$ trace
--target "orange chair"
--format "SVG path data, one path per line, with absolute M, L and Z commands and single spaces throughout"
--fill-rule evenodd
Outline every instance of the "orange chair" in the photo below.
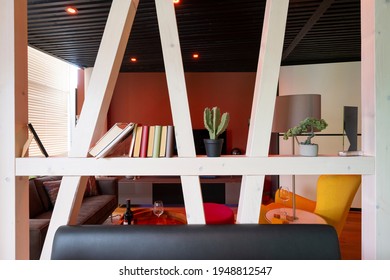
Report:
M 361 175 L 322 175 L 318 177 L 317 186 L 317 197 L 316 202 L 296 194 L 296 208 L 312 212 L 324 218 L 328 224 L 332 225 L 336 230 L 339 237 L 345 224 L 347 216 L 352 204 L 352 202 L 361 183 Z M 278 198 L 278 190 L 275 196 L 275 203 L 271 203 L 266 206 L 262 205 L 259 221 L 259 223 L 268 223 L 265 218 L 265 213 L 272 209 L 284 207 L 282 201 Z M 291 198 L 286 204 L 287 207 L 292 207 Z

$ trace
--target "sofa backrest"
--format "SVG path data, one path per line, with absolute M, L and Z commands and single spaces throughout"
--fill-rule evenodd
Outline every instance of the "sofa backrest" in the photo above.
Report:
M 31 178 L 29 181 L 29 205 L 30 218 L 34 218 L 36 216 L 44 212 L 52 210 L 53 207 L 50 201 L 50 199 L 44 187 L 43 182 L 50 181 L 61 180 L 62 176 L 40 176 L 42 177 Z
M 47 211 L 44 206 L 41 199 L 35 184 L 34 180 L 30 180 L 29 183 L 29 215 L 30 219 L 35 217 L 41 214 L 46 211 Z
M 340 249 L 337 234 L 333 227 L 326 225 L 279 225 L 242 224 L 238 225 L 173 225 L 167 226 L 155 225 L 145 226 L 141 225 L 129 226 L 93 225 L 71 226 L 62 226 L 57 229 L 53 243 L 51 259 L 60 260 L 142 260 L 165 259 L 174 260 L 178 259 L 191 260 L 197 259 L 204 260 L 218 259 L 243 260 L 256 259 L 285 260 L 296 259 L 300 260 L 323 259 L 340 259 Z

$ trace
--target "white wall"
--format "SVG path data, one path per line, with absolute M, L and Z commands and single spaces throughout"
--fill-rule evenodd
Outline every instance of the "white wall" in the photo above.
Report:
M 328 127 L 317 136 L 313 138 L 313 142 L 319 144 L 319 154 L 336 154 L 343 149 L 343 136 L 321 136 L 321 134 L 343 134 L 343 106 L 358 106 L 358 133 L 361 133 L 361 81 L 360 62 L 350 62 L 346 63 L 317 64 L 313 65 L 293 66 L 285 66 L 281 68 L 279 83 L 279 95 L 304 94 L 321 94 L 321 104 L 322 118 L 328 122 Z M 315 188 L 318 176 L 296 176 L 296 192 L 311 199 L 315 199 L 316 195 Z M 281 137 L 280 144 L 280 154 L 292 154 L 292 145 L 291 140 L 284 141 Z M 361 192 L 360 188 L 352 204 L 352 208 L 361 208 Z M 281 176 L 280 181 L 280 185 L 291 186 L 291 176 Z M 360 137 L 358 137 L 358 149 L 360 149 Z M 296 153 L 299 149 L 295 147 Z

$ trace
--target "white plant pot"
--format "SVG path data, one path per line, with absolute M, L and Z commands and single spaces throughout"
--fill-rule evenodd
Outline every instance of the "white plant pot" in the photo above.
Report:
M 318 155 L 318 144 L 300 144 L 299 147 L 299 152 L 301 156 L 303 156 L 314 157 Z

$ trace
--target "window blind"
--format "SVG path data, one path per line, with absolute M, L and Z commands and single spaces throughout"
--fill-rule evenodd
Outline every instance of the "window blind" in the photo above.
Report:
M 70 79 L 71 65 L 63 61 L 30 47 L 28 49 L 28 119 L 36 131 L 43 145 L 50 156 L 66 154 L 68 150 L 68 127 L 69 123 L 68 110 L 68 106 L 70 86 Z M 29 156 L 41 156 L 42 154 L 33 139 L 29 149 Z

